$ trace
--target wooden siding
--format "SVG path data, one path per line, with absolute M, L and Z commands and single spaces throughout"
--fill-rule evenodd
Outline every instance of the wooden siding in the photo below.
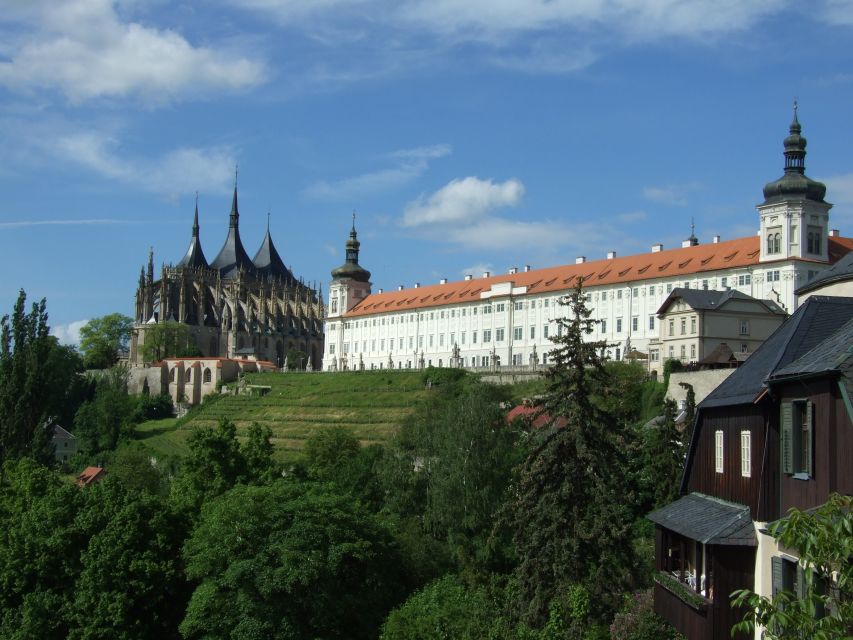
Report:
M 749 506 L 751 515 L 754 519 L 764 506 L 765 496 L 762 487 L 762 470 L 766 468 L 764 456 L 767 421 L 763 406 L 755 405 L 739 405 L 703 410 L 688 482 L 688 492 L 699 492 Z M 741 467 L 741 431 L 749 430 L 751 434 L 751 473 L 749 477 L 743 477 Z M 717 473 L 715 467 L 715 434 L 718 430 L 723 432 L 723 473 Z
M 732 626 L 743 619 L 744 612 L 731 607 L 730 596 L 733 591 L 746 588 L 754 589 L 754 577 L 756 549 L 751 547 L 712 546 L 710 550 L 714 585 L 714 593 L 712 609 L 713 640 L 745 640 L 752 638 L 750 634 L 731 635 Z
M 713 631 L 712 611 L 710 607 L 705 611 L 699 611 L 684 602 L 680 598 L 658 583 L 654 584 L 654 607 L 655 613 L 665 619 L 678 631 L 684 635 L 690 640 L 713 640 Z
M 806 399 L 813 403 L 813 465 L 814 473 L 811 479 L 797 479 L 790 475 L 782 473 L 777 462 L 776 472 L 780 480 L 780 516 L 785 514 L 790 508 L 807 509 L 823 504 L 830 493 L 835 491 L 847 494 L 853 493 L 853 467 L 850 463 L 853 453 L 853 429 L 835 380 L 826 377 L 818 379 L 808 379 L 790 382 L 775 388 L 781 402 Z M 778 425 L 775 433 L 778 439 Z

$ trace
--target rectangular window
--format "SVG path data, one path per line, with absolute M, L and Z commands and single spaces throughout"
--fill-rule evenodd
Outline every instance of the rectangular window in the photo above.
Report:
M 743 477 L 751 477 L 751 431 L 741 431 L 740 438 L 741 436 L 741 473 Z
M 606 301 L 607 299 L 607 291 L 602 291 L 601 294 L 601 299 L 602 301 Z
M 385 349 L 385 341 L 384 339 L 380 339 L 380 351 L 384 351 Z
M 639 295 L 639 289 L 638 287 L 634 287 L 633 290 L 633 295 L 634 297 L 638 297 Z
M 617 291 L 617 299 L 621 300 L 622 298 L 622 290 L 620 289 L 618 290 Z
M 697 320 L 695 317 L 691 318 L 691 334 L 696 334 L 697 330 Z
M 531 340 L 535 339 L 535 326 L 530 326 L 530 338 Z
M 496 342 L 503 342 L 504 340 L 505 334 L 504 336 L 505 331 L 503 328 L 499 328 L 495 330 L 495 336 Z
M 639 322 L 639 318 L 635 316 L 633 317 L 632 318 L 632 331 L 638 331 Z
M 523 328 L 521 327 L 514 327 L 513 332 L 513 340 L 521 340 L 523 336 Z
M 738 276 L 738 285 L 741 286 L 746 286 L 751 285 L 751 274 L 744 274 L 746 275 L 742 275 Z
M 669 359 L 673 359 L 674 357 L 674 348 L 673 346 L 669 346 L 668 355 Z
M 374 338 L 371 342 L 371 351 L 374 352 L 376 351 L 376 341 Z
M 659 350 L 657 349 L 651 349 L 650 352 L 650 357 L 651 361 L 656 362 L 659 360 Z
M 619 318 L 616 321 L 616 332 L 621 334 L 622 330 L 622 320 L 623 319 Z
M 653 296 L 655 293 L 655 289 L 654 285 L 652 285 L 648 287 L 648 294 L 649 296 Z
M 600 326 L 602 334 L 607 332 L 607 321 L 603 319 L 600 322 Z
M 514 305 L 514 310 L 518 311 L 523 310 L 524 305 L 523 302 L 515 302 Z
M 464 331 L 462 332 L 461 333 L 461 344 L 464 345 L 466 344 L 466 332 Z
M 442 309 L 442 311 L 440 311 L 440 319 L 444 319 L 445 315 L 445 313 Z
M 434 334 L 430 334 L 429 337 L 429 346 L 431 349 L 434 345 Z
M 495 311 L 496 313 L 500 313 L 505 311 L 505 304 L 503 303 L 497 303 L 495 306 Z
M 473 331 L 472 334 L 472 344 L 477 344 L 477 331 Z
M 335 355 L 335 349 L 336 345 L 333 343 L 329 345 L 329 353 L 333 355 L 334 353 Z
M 491 342 L 491 330 L 484 330 L 483 333 L 483 343 L 487 343 Z
M 703 279 L 702 282 L 702 286 L 703 290 L 708 290 L 709 286 L 709 282 L 707 279 Z
M 749 320 L 740 320 L 740 335 L 744 336 L 748 336 L 750 333 Z
M 408 348 L 411 349 L 413 348 L 413 340 L 414 340 L 412 336 L 410 336 L 408 340 Z
M 486 314 L 491 314 L 492 310 L 491 305 L 485 305 L 483 308 L 483 313 Z
M 722 276 L 724 277 L 721 277 L 721 285 L 723 288 L 727 288 L 727 280 L 728 280 L 726 276 Z
M 451 333 L 450 336 L 449 344 L 451 345 L 455 345 L 456 343 L 455 333 Z
M 691 356 L 691 360 L 695 360 L 696 358 L 696 345 L 692 344 L 690 348 Z
M 715 472 L 722 474 L 724 469 L 724 433 L 721 429 L 715 432 Z
M 780 421 L 782 456 L 782 467 L 783 473 L 795 475 L 805 479 L 813 476 L 814 406 L 812 402 L 807 400 L 785 401 L 781 406 L 781 417 Z
M 398 348 L 402 351 L 404 347 L 404 339 L 401 337 L 400 336 L 398 343 L 399 344 Z
M 654 330 L 655 328 L 655 316 L 650 314 L 649 319 L 648 326 L 650 330 Z
M 422 349 L 424 345 L 423 346 L 424 339 L 423 341 L 423 336 L 418 336 L 418 348 Z
M 686 335 L 686 318 L 681 318 L 680 323 L 680 335 Z
M 546 325 L 543 325 L 543 338 L 547 339 L 549 336 L 549 327 L 546 323 Z
M 670 282 L 666 286 L 666 291 L 667 293 L 671 293 L 673 286 Z
M 668 323 L 668 335 L 673 337 L 674 333 L 674 320 L 670 319 Z

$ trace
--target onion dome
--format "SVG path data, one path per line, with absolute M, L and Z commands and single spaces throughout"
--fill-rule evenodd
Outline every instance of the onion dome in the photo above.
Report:
M 194 216 L 194 221 L 192 229 L 192 238 L 187 252 L 184 257 L 177 265 L 179 267 L 201 267 L 208 268 L 208 263 L 203 253 L 199 238 L 198 207 L 198 198 L 196 197 L 195 211 Z
M 279 277 L 289 284 L 295 282 L 293 275 L 286 266 L 278 253 L 271 237 L 269 226 L 269 216 L 266 234 L 259 249 L 253 259 L 253 263 L 261 276 L 266 276 Z
M 353 225 L 348 239 L 346 243 L 346 260 L 344 264 L 335 269 L 331 273 L 333 279 L 350 279 L 361 282 L 369 282 L 371 273 L 358 264 L 358 260 L 360 243 L 357 239 L 357 233 L 355 227 L 355 215 L 353 212 Z
M 794 117 L 789 129 L 789 134 L 784 141 L 784 150 L 785 162 L 784 175 L 777 180 L 766 184 L 763 191 L 765 199 L 765 204 L 794 199 L 805 199 L 823 203 L 826 191 L 825 184 L 808 178 L 805 174 L 806 138 L 801 135 L 802 128 L 798 120 L 797 113 L 798 108 L 795 101 L 794 108 Z
M 239 218 L 237 194 L 237 189 L 235 185 L 233 196 L 230 218 L 229 230 L 225 242 L 210 267 L 218 270 L 223 278 L 233 278 L 240 267 L 254 273 L 255 267 L 245 250 L 239 237 Z

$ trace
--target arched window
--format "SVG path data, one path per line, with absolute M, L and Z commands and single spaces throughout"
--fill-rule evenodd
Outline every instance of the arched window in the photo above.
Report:
M 188 369 L 187 371 L 186 382 L 189 383 L 192 381 L 192 369 Z
M 772 234 L 768 234 L 767 239 L 767 246 L 766 250 L 768 254 L 770 254 L 774 253 L 774 234 L 770 233 Z
M 176 376 L 176 368 L 172 368 L 170 371 L 170 382 L 175 382 Z
M 205 368 L 203 374 L 203 382 L 206 383 L 210 383 L 212 378 L 211 369 L 209 368 Z
M 781 233 L 775 233 L 774 236 L 774 253 L 780 253 L 781 251 Z

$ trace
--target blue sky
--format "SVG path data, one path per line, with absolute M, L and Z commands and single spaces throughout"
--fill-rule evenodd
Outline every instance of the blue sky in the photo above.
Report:
M 853 2 L 849 0 L 400 0 L 211 0 L 203 3 L 154 0 L 5 0 L 0 15 L 0 254 L 3 258 L 0 310 L 9 311 L 20 287 L 32 298 L 46 297 L 53 326 L 67 340 L 86 319 L 116 311 L 131 314 L 139 269 L 153 245 L 156 263 L 179 261 L 189 241 L 194 195 L 198 190 L 202 245 L 211 260 L 225 238 L 235 166 L 239 163 L 241 232 L 250 255 L 259 247 L 270 211 L 272 235 L 285 261 L 307 280 L 328 284 L 329 271 L 340 263 L 353 209 L 357 211 L 363 265 L 372 271 L 375 289 L 528 265 L 543 267 L 616 251 L 621 255 L 645 251 L 656 241 L 673 247 L 689 234 L 692 217 L 701 241 L 755 233 L 762 185 L 782 174 L 782 144 L 796 96 L 808 144 L 807 173 L 827 183 L 834 227 L 853 235 Z

